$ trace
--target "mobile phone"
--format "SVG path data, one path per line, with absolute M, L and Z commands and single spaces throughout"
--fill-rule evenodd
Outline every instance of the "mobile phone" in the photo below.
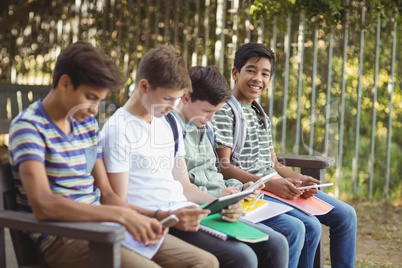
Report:
M 296 188 L 299 190 L 301 190 L 315 188 L 319 188 L 324 187 L 331 186 L 335 183 L 327 183 L 323 184 L 317 184 L 305 186 L 299 187 Z
M 172 227 L 174 225 L 179 222 L 179 220 L 177 216 L 173 214 L 172 214 L 160 221 L 161 224 L 166 228 Z

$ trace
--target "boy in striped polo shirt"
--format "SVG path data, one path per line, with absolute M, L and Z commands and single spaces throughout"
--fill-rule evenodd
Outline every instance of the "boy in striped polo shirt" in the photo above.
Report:
M 233 137 L 239 133 L 234 133 L 234 112 L 227 103 L 215 114 L 214 121 L 216 140 L 219 146 L 217 153 L 220 160 L 221 172 L 225 178 L 236 178 L 244 183 L 257 180 L 261 177 L 275 171 L 281 176 L 275 176 L 265 184 L 265 189 L 285 199 L 295 199 L 300 196 L 307 198 L 314 195 L 335 207 L 325 215 L 310 217 L 298 210 L 293 210 L 263 222 L 279 232 L 286 231 L 291 224 L 302 222 L 304 226 L 298 231 L 305 232 L 304 246 L 298 264 L 289 263 L 291 268 L 297 266 L 305 268 L 313 267 L 314 257 L 321 233 L 321 224 L 329 226 L 330 230 L 331 263 L 332 267 L 354 267 L 356 235 L 356 213 L 353 207 L 318 190 L 302 191 L 295 187 L 313 184 L 320 184 L 319 180 L 297 173 L 278 162 L 274 150 L 269 119 L 265 113 L 261 114 L 253 102 L 259 98 L 267 89 L 273 75 L 275 66 L 275 56 L 271 49 L 261 43 L 248 43 L 243 45 L 236 51 L 232 73 L 232 77 L 235 82 L 232 94 L 239 105 L 246 118 L 244 125 L 246 129 L 246 135 L 244 145 L 238 156 L 231 153 L 235 146 Z M 264 116 L 268 125 L 265 129 Z
M 154 244 L 166 236 L 159 250 L 152 261 L 126 248 L 121 249 L 122 267 L 159 267 L 158 263 L 165 267 L 191 267 L 194 263 L 203 267 L 217 266 L 217 259 L 210 254 L 167 234 L 167 230 L 156 220 L 140 214 L 129 208 L 113 191 L 109 183 L 102 160 L 102 150 L 98 143 L 98 124 L 94 116 L 98 111 L 98 105 L 107 95 L 110 90 L 120 89 L 124 84 L 113 64 L 104 53 L 85 42 L 77 42 L 67 47 L 58 57 L 54 71 L 52 88 L 46 97 L 34 103 L 14 119 L 10 128 L 10 149 L 9 154 L 10 162 L 17 187 L 17 200 L 20 210 L 34 213 L 36 218 L 42 220 L 116 222 L 125 226 L 137 241 L 146 244 Z M 29 233 L 29 235 L 39 247 L 47 264 L 51 267 L 89 267 L 89 250 L 87 241 L 78 240 L 35 233 Z M 169 254 L 178 255 L 173 260 Z

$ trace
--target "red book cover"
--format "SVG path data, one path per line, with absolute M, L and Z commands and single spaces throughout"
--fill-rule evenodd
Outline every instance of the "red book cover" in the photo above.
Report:
M 297 199 L 285 199 L 278 196 L 270 192 L 263 190 L 261 192 L 268 196 L 272 197 L 285 203 L 305 213 L 310 216 L 313 215 L 323 215 L 329 212 L 329 211 L 333 209 L 333 206 L 314 196 L 311 197 L 307 199 L 302 198 L 304 197 L 300 197 Z

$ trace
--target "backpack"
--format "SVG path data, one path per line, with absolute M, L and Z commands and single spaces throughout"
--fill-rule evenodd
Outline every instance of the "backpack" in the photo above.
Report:
M 233 113 L 234 124 L 233 139 L 233 145 L 231 153 L 231 161 L 236 159 L 235 163 L 236 162 L 240 161 L 240 153 L 243 149 L 246 137 L 246 125 L 247 127 L 246 119 L 241 106 L 240 102 L 232 95 L 228 103 Z M 269 124 L 267 118 L 263 109 L 259 103 L 255 99 L 252 103 L 252 107 L 257 111 L 257 116 L 263 123 L 266 130 L 268 131 Z
M 174 139 L 175 143 L 175 150 L 174 154 L 175 158 L 177 153 L 178 152 L 179 138 L 178 128 L 177 123 L 172 113 L 168 113 L 170 114 L 165 115 L 165 118 L 168 122 L 172 129 Z M 206 126 L 207 128 L 208 137 L 210 141 L 213 146 L 215 145 L 215 137 L 212 128 L 211 128 L 208 123 Z M 185 138 L 184 134 L 183 137 L 184 138 Z

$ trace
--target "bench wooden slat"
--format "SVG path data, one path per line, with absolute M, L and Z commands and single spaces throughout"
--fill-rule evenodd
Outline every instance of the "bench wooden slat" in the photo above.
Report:
M 9 127 L 12 120 L 15 117 L 23 110 L 27 108 L 30 104 L 37 100 L 46 96 L 50 89 L 50 86 L 36 85 L 20 85 L 16 84 L 0 83 L 0 134 L 7 134 L 9 131 Z M 11 105 L 11 118 L 7 110 L 7 105 L 8 101 Z M 28 98 L 30 94 L 32 94 L 32 98 Z

